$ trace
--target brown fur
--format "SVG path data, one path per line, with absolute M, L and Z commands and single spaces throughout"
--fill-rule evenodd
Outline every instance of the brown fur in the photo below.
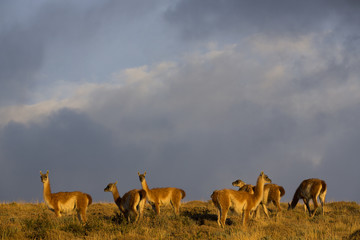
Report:
M 307 179 L 303 181 L 302 182 L 297 189 L 295 193 L 291 203 L 289 203 L 288 211 L 290 209 L 291 209 L 295 208 L 299 200 L 302 199 L 307 208 L 309 212 L 310 217 L 314 217 L 315 214 L 318 207 L 317 198 L 319 197 L 321 205 L 322 205 L 322 213 L 324 216 L 324 211 L 325 199 L 327 191 L 327 186 L 325 181 L 323 180 L 312 178 L 314 179 Z M 309 204 L 310 200 L 312 200 L 314 204 L 314 209 L 312 214 L 310 208 Z
M 232 182 L 232 185 L 236 187 L 239 187 L 238 191 L 245 191 L 251 194 L 254 194 L 255 186 L 250 184 L 247 184 L 243 181 L 239 179 L 235 180 L 237 181 Z
M 238 187 L 239 187 L 239 191 L 240 189 L 241 188 L 247 184 L 243 181 L 239 179 L 238 179 L 233 182 L 232 183 L 233 186 Z
M 167 204 L 171 203 L 172 206 L 176 215 L 180 214 L 179 213 L 179 209 L 181 202 L 182 199 L 185 198 L 186 194 L 184 190 L 177 188 L 170 187 L 164 188 L 155 188 L 149 189 L 145 178 L 146 172 L 146 170 L 143 175 L 138 172 L 139 179 L 141 183 L 142 187 L 142 189 L 146 191 L 146 197 L 148 201 L 152 206 L 152 207 L 158 216 L 160 213 L 160 206 L 163 204 Z
M 256 209 L 260 203 L 263 198 L 264 184 L 267 183 L 271 183 L 271 180 L 262 171 L 257 180 L 254 195 L 244 191 L 237 191 L 230 189 L 215 190 L 211 196 L 211 198 L 215 206 L 218 210 L 218 225 L 224 228 L 227 215 L 229 209 L 233 210 L 239 214 L 242 212 L 243 214 L 243 225 L 245 225 L 249 217 L 250 212 Z
M 280 211 L 281 213 L 280 200 L 283 195 L 284 197 L 285 192 L 284 188 L 281 186 L 274 184 L 265 184 L 264 189 L 264 195 L 261 205 L 267 217 L 269 217 L 268 211 L 267 209 L 267 205 L 272 202 L 277 208 L 279 213 Z M 256 214 L 259 215 L 259 214 L 260 213 Z
M 245 191 L 251 194 L 254 194 L 255 190 L 255 186 L 250 184 L 246 184 L 246 185 L 238 189 L 238 191 Z
M 267 205 L 272 202 L 277 208 L 279 212 L 281 211 L 280 204 L 280 200 L 282 196 L 284 196 L 285 192 L 284 188 L 281 186 L 274 184 L 265 184 L 264 186 L 264 190 L 263 199 L 260 204 L 263 208 L 264 212 L 268 218 L 269 216 L 267 208 Z M 254 192 L 255 186 L 251 185 L 252 184 L 247 184 L 239 179 L 232 183 L 233 186 L 235 186 L 239 187 L 238 191 L 245 191 L 251 194 L 255 193 Z M 256 215 L 258 216 L 260 215 L 259 208 L 256 211 Z
M 56 217 L 61 217 L 61 213 L 68 212 L 76 209 L 78 216 L 79 221 L 84 224 L 87 220 L 86 215 L 87 208 L 92 202 L 92 197 L 88 194 L 77 191 L 73 192 L 65 192 L 51 193 L 50 183 L 48 175 L 49 171 L 44 175 L 40 170 L 41 179 L 43 186 L 43 194 L 44 200 L 46 204 L 50 210 L 54 211 Z
M 231 184 L 234 186 L 239 187 L 238 191 L 244 191 L 250 193 L 250 194 L 254 194 L 255 186 L 250 184 L 246 184 L 246 183 L 239 179 L 235 181 Z M 252 217 L 254 216 L 254 211 L 250 211 L 251 218 Z
M 120 197 L 116 184 L 117 184 L 117 180 L 115 183 L 109 183 L 105 189 L 104 188 L 104 192 L 112 192 L 113 197 L 115 202 L 119 209 L 124 215 L 128 222 L 130 222 L 130 216 L 131 214 L 135 215 L 135 222 L 139 222 L 137 221 L 142 218 L 143 214 L 143 211 L 146 199 L 146 192 L 143 190 L 134 189 L 129 191 L 122 196 L 124 197 Z

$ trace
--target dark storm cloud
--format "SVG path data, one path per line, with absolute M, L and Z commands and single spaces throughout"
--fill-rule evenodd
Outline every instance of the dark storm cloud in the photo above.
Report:
M 0 81 L 1 83 L 0 96 L 2 104 L 17 103 L 22 103 L 28 100 L 28 95 L 31 91 L 37 82 L 37 75 L 42 66 L 44 61 L 46 48 L 52 39 L 62 35 L 63 30 L 67 28 L 66 21 L 75 20 L 69 13 L 74 13 L 70 7 L 62 10 L 61 8 L 57 9 L 49 7 L 37 9 L 39 14 L 34 16 L 23 19 L 17 11 L 23 12 L 22 5 L 14 1 L 6 1 L 2 6 L 5 16 L 3 16 L 5 23 L 0 30 L 0 50 L 2 54 L 0 56 Z M 43 17 L 43 10 L 49 14 Z M 13 19 L 8 16 L 14 15 Z M 77 16 L 76 12 L 73 16 Z
M 1 121 L 0 136 L 0 200 L 42 200 L 39 170 L 49 170 L 54 191 L 82 190 L 91 194 L 95 201 L 113 199 L 102 191 L 106 184 L 118 180 L 120 193 L 141 187 L 136 173 L 146 171 L 150 187 L 179 186 L 187 191 L 187 200 L 208 200 L 212 191 L 218 188 L 231 188 L 231 182 L 239 178 L 254 185 L 260 171 L 265 171 L 274 182 L 284 186 L 286 190 L 285 201 L 290 199 L 299 183 L 305 178 L 318 177 L 327 180 L 329 188 L 328 200 L 359 200 L 360 196 L 352 182 L 357 176 L 359 150 L 356 144 L 359 140 L 359 57 L 359 3 L 352 1 L 185 1 L 178 1 L 165 15 L 165 19 L 174 32 L 180 31 L 185 39 L 197 39 L 205 45 L 219 41 L 219 46 L 203 54 L 194 54 L 189 50 L 178 63 L 165 63 L 125 70 L 114 83 L 81 85 L 74 96 L 59 102 L 59 106 L 70 105 L 47 115 L 52 102 L 28 106 L 25 110 L 34 109 L 34 116 L 20 108 L 6 109 L 1 113 L 8 119 L 17 119 L 23 123 Z M 112 56 L 125 51 L 121 58 L 130 63 L 133 56 L 147 50 L 156 51 L 156 43 L 144 48 L 147 43 L 160 41 L 159 47 L 168 51 L 164 39 L 170 35 L 162 35 L 159 30 L 147 35 L 141 35 L 151 24 L 138 28 L 148 13 L 154 2 L 132 1 L 95 1 L 85 6 L 84 2 L 61 2 L 38 5 L 36 13 L 0 29 L 0 38 L 4 46 L 0 46 L 8 57 L 0 56 L 5 67 L 0 75 L 2 97 L 6 100 L 25 99 L 28 88 L 37 83 L 37 73 L 43 73 L 43 64 L 53 65 L 57 78 L 81 79 L 89 66 L 114 73 L 106 68 L 110 61 L 101 61 L 111 56 L 119 70 L 119 59 Z M 181 49 L 195 47 L 191 41 L 182 41 Z M 90 64 L 85 62 L 93 57 L 97 60 Z M 223 48 L 223 41 L 232 45 Z M 111 45 L 107 50 L 98 46 Z M 114 33 L 122 33 L 123 39 Z M 149 42 L 144 36 L 152 36 Z M 140 50 L 135 53 L 133 46 Z M 80 110 L 69 109 L 75 106 Z
M 136 21 L 137 17 L 145 15 L 156 4 L 140 1 L 103 1 L 99 3 L 65 1 L 47 2 L 40 4 L 34 1 L 34 7 L 14 1 L 1 1 L 2 25 L 0 29 L 0 101 L 2 106 L 12 103 L 24 103 L 32 99 L 30 95 L 34 90 L 34 86 L 42 84 L 49 84 L 53 81 L 69 78 L 78 81 L 86 76 L 87 67 L 85 67 L 94 48 L 88 49 L 86 44 L 94 44 L 94 37 L 103 34 L 116 38 L 117 36 L 110 33 L 122 34 L 126 25 Z M 48 73 L 41 68 L 50 60 L 51 71 L 56 72 L 56 76 L 50 75 L 51 79 L 46 78 Z M 99 49 L 104 49 L 106 45 L 98 43 Z M 57 56 L 49 55 L 57 53 Z M 76 60 L 76 64 L 71 63 Z M 33 8 L 32 12 L 28 9 Z M 77 70 L 81 69 L 82 73 Z
M 150 70 L 148 74 L 155 77 L 151 81 L 147 80 L 107 92 L 100 91 L 90 97 L 91 114 L 99 121 L 113 129 L 121 145 L 138 150 L 143 161 L 139 171 L 148 170 L 150 186 L 178 186 L 187 190 L 189 199 L 207 199 L 215 188 L 231 188 L 230 183 L 237 178 L 255 184 L 256 177 L 262 169 L 266 171 L 275 183 L 283 185 L 288 193 L 284 200 L 291 198 L 294 190 L 303 179 L 313 177 L 325 178 L 332 186 L 336 180 L 329 174 L 337 164 L 337 159 L 328 158 L 328 154 L 336 147 L 341 152 L 348 148 L 341 143 L 350 126 L 357 126 L 347 118 L 359 109 L 352 102 L 352 96 L 345 93 L 338 99 L 326 95 L 351 83 L 358 70 L 354 67 L 355 61 L 350 64 L 340 61 L 335 65 L 334 56 L 328 56 L 328 62 L 320 68 L 312 69 L 312 65 L 317 62 L 317 58 L 304 58 L 304 64 L 289 61 L 286 67 L 292 71 L 296 65 L 298 75 L 291 73 L 279 78 L 280 82 L 275 82 L 267 87 L 262 86 L 266 81 L 264 74 L 283 62 L 271 61 L 272 55 L 259 57 L 259 62 L 268 64 L 255 64 L 247 59 L 240 48 L 202 61 L 184 62 L 171 77 L 163 79 L 165 85 L 152 93 L 153 89 L 147 85 L 157 81 L 159 77 Z M 342 197 L 347 199 L 359 197 L 350 190 L 343 190 Z M 328 193 L 329 199 L 339 199 L 338 191 L 334 189 Z M 356 163 L 349 160 L 342 170 L 344 174 Z M 346 113 L 340 112 L 342 101 L 349 102 Z M 356 136 L 360 135 L 355 127 L 353 135 L 348 141 L 357 141 Z M 143 76 L 143 71 L 135 76 Z M 356 156 L 356 151 L 348 154 Z M 292 99 L 299 94 L 297 100 Z M 297 109 L 297 105 L 304 106 Z
M 1 86 L 0 91 L 0 106 L 13 101 L 16 102 L 23 102 L 24 100 L 28 100 L 26 96 L 29 90 L 35 83 L 34 75 L 41 66 L 43 59 L 44 47 L 41 39 L 33 35 L 34 34 L 31 30 L 22 28 L 21 26 L 15 26 L 10 29 L 7 29 L 0 32 L 0 82 Z
M 34 85 L 38 84 L 40 72 L 39 72 L 44 62 L 46 49 L 51 41 L 62 36 L 68 36 L 69 32 L 75 31 L 76 27 L 74 23 L 78 23 L 78 11 L 74 10 L 69 6 L 65 5 L 61 8 L 49 5 L 38 9 L 38 13 L 28 19 L 22 19 L 17 12 L 22 10 L 21 7 L 26 7 L 20 5 L 13 1 L 3 5 L 5 16 L 13 14 L 15 18 L 5 17 L 5 23 L 1 29 L 0 34 L 0 50 L 2 54 L 0 56 L 0 80 L 1 84 L 0 93 L 0 97 L 2 105 L 12 103 L 23 103 L 29 100 L 29 94 L 33 89 Z M 15 9 L 6 13 L 5 9 L 14 9 Z
M 94 196 L 95 200 L 107 199 L 102 195 L 102 190 L 109 181 L 119 180 L 119 186 L 122 187 L 125 183 L 120 181 L 126 179 L 134 179 L 137 184 L 136 172 L 143 158 L 135 149 L 129 149 L 125 147 L 116 145 L 110 131 L 91 121 L 86 115 L 67 109 L 62 109 L 41 123 L 25 125 L 19 123 L 11 122 L 0 131 L 0 157 L 2 166 L 1 170 L 0 199 L 33 201 L 42 199 L 42 188 L 39 178 L 39 171 L 49 170 L 54 191 L 62 191 L 79 190 L 86 191 Z
M 183 0 L 167 11 L 165 18 L 169 23 L 177 25 L 182 31 L 184 38 L 189 38 L 202 39 L 210 36 L 217 38 L 219 33 L 227 34 L 231 36 L 244 36 L 251 34 L 288 35 L 294 37 L 320 30 L 334 30 L 332 24 L 336 25 L 336 30 L 341 30 L 355 29 L 359 30 L 359 24 L 360 20 L 359 13 L 360 5 L 358 1 L 340 1 L 336 0 L 326 1 L 288 1 L 284 0 L 270 1 L 238 1 L 234 0 L 226 1 L 218 1 L 214 0 L 206 1 L 201 1 Z
M 344 200 L 354 200 L 358 201 L 360 198 L 359 194 L 360 190 L 360 186 L 355 182 L 358 174 L 358 168 L 360 152 L 360 148 L 358 147 L 360 140 L 360 123 L 358 120 L 360 117 L 360 107 L 358 106 L 348 108 L 344 108 L 335 116 L 326 120 L 329 124 L 328 132 L 334 132 L 334 135 L 328 146 L 325 158 L 324 156 L 325 161 L 322 167 L 321 174 L 325 176 L 330 184 L 331 190 L 336 192 Z
M 91 119 L 87 114 L 67 109 L 60 110 L 39 122 L 25 125 L 11 122 L 0 131 L 1 160 L 6 167 L 2 169 L 1 190 L 1 199 L 12 200 L 41 200 L 41 185 L 38 174 L 39 170 L 45 171 L 49 168 L 54 191 L 82 190 L 92 194 L 95 200 L 111 200 L 102 191 L 107 183 L 118 180 L 120 193 L 140 186 L 136 172 L 148 171 L 149 186 L 174 186 L 184 188 L 187 192 L 187 200 L 207 200 L 214 189 L 221 188 L 231 188 L 231 182 L 238 178 L 253 184 L 260 171 L 265 171 L 275 183 L 283 185 L 288 193 L 283 200 L 291 198 L 294 190 L 303 179 L 311 177 L 321 177 L 329 183 L 329 199 L 358 199 L 358 195 L 345 187 L 338 191 L 336 186 L 351 180 L 355 173 L 357 149 L 354 144 L 360 136 L 356 113 L 360 112 L 357 106 L 349 107 L 339 112 L 323 112 L 309 118 L 299 118 L 286 108 L 271 104 L 256 103 L 253 99 L 262 98 L 261 94 L 247 100 L 243 98 L 246 89 L 261 78 L 261 74 L 242 81 L 234 81 L 235 76 L 244 75 L 249 67 L 229 63 L 233 60 L 230 56 L 223 59 L 223 66 L 216 69 L 207 66 L 211 61 L 198 65 L 184 65 L 171 79 L 166 88 L 154 94 L 141 96 L 144 86 L 134 85 L 105 92 L 101 90 L 89 98 Z M 325 156 L 318 164 L 314 164 L 313 155 Z M 232 73 L 229 77 L 220 81 L 221 71 Z M 333 177 L 337 173 L 343 174 L 339 183 L 337 177 Z M 19 192 L 12 187 L 15 185 L 24 190 Z M 277 97 L 289 100 L 288 96 L 282 95 Z M 317 86 L 316 90 L 324 88 Z

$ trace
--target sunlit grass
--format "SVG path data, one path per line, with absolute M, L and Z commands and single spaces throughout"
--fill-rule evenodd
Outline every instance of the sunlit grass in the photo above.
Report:
M 325 208 L 325 217 L 319 210 L 314 218 L 309 218 L 300 205 L 292 211 L 286 211 L 286 204 L 282 204 L 283 211 L 277 215 L 274 210 L 268 220 L 263 213 L 260 218 L 250 219 L 246 228 L 241 225 L 242 217 L 235 214 L 229 214 L 225 229 L 221 229 L 217 224 L 216 210 L 210 202 L 193 201 L 184 203 L 181 207 L 181 212 L 180 216 L 175 216 L 171 207 L 162 207 L 160 216 L 156 216 L 151 208 L 147 204 L 143 218 L 138 224 L 128 223 L 120 213 L 115 203 L 93 203 L 88 210 L 88 223 L 82 227 L 74 213 L 56 219 L 54 214 L 42 203 L 0 203 L 0 239 L 133 239 L 267 239 L 360 239 L 360 205 L 354 202 L 329 202 Z

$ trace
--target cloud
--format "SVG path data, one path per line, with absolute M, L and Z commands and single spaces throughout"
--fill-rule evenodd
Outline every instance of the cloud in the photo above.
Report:
M 35 93 L 40 88 L 51 85 L 59 81 L 76 82 L 107 76 L 114 68 L 118 69 L 121 64 L 135 64 L 135 57 L 143 57 L 144 48 L 138 50 L 142 43 L 145 34 L 150 32 L 139 29 L 144 21 L 149 24 L 154 22 L 152 13 L 158 11 L 159 5 L 162 1 L 147 3 L 136 1 L 115 1 L 109 0 L 100 2 L 90 1 L 72 1 L 50 2 L 38 0 L 29 5 L 16 1 L 1 1 L 1 18 L 3 23 L 0 29 L 0 81 L 1 85 L 0 94 L 0 102 L 1 106 L 34 102 Z M 145 26 L 141 29 L 151 29 L 155 35 L 159 28 Z M 99 62 L 104 64 L 99 68 Z
M 207 200 L 215 188 L 231 187 L 230 183 L 238 178 L 254 184 L 257 176 L 262 169 L 277 183 L 283 185 L 287 191 L 287 199 L 291 198 L 292 192 L 303 179 L 310 177 L 320 177 L 328 181 L 329 187 L 344 184 L 351 180 L 358 153 L 352 143 L 358 141 L 357 121 L 360 86 L 356 78 L 359 72 L 355 65 L 357 56 L 352 54 L 352 60 L 348 61 L 348 51 L 343 48 L 336 49 L 336 43 L 323 46 L 328 34 L 314 36 L 310 35 L 295 41 L 290 38 L 276 38 L 259 35 L 237 45 L 215 47 L 203 54 L 188 54 L 179 62 L 168 62 L 128 69 L 115 74 L 112 83 L 79 84 L 71 97 L 58 101 L 54 100 L 34 105 L 2 110 L 2 126 L 0 134 L 1 159 L 8 168 L 2 178 L 14 179 L 9 170 L 16 171 L 22 178 L 37 179 L 38 170 L 48 168 L 54 175 L 54 184 L 59 184 L 55 189 L 81 188 L 93 195 L 95 200 L 107 199 L 101 190 L 108 182 L 118 180 L 121 191 L 140 187 L 136 173 L 145 170 L 149 173 L 149 183 L 152 187 L 173 186 L 184 188 L 189 199 Z M 354 191 L 343 189 L 329 191 L 329 199 L 358 199 Z M 15 199 L 22 198 L 3 184 L 1 188 L 12 194 L 2 198 Z M 31 186 L 32 192 L 40 191 L 40 182 L 34 182 Z M 345 175 L 342 180 L 332 177 L 337 170 Z M 30 191 L 25 200 L 41 198 Z M 347 158 L 341 165 L 339 159 L 342 154 Z M 33 115 L 25 114 L 32 108 Z M 324 57 L 323 51 L 331 52 Z
M 8 101 L 15 99 L 14 102 L 22 102 L 27 99 L 28 88 L 33 87 L 35 81 L 34 77 L 36 74 L 42 63 L 44 50 L 41 41 L 35 37 L 32 37 L 32 32 L 20 27 L 15 27 L 4 32 L 0 33 L 0 50 L 2 53 L 0 57 L 0 81 L 2 86 L 0 92 L 0 97 L 1 105 L 8 103 Z
M 131 168 L 136 181 L 136 171 L 141 164 L 143 158 L 135 158 L 142 155 L 121 145 L 117 145 L 113 138 L 111 131 L 92 121 L 83 113 L 64 108 L 51 115 L 45 120 L 38 123 L 32 123 L 26 126 L 20 123 L 11 122 L 0 131 L 0 144 L 2 165 L 7 167 L 2 169 L 1 199 L 35 201 L 41 199 L 41 184 L 38 177 L 39 171 L 50 170 L 50 177 L 55 191 L 80 190 L 91 193 L 97 199 L 102 199 L 102 191 L 107 182 L 116 180 L 123 181 L 130 173 Z M 120 172 L 129 172 L 124 178 L 120 178 Z M 122 186 L 126 184 L 126 180 L 119 185 Z M 5 180 L 11 180 L 11 185 Z
M 229 36 L 246 36 L 254 34 L 263 34 L 275 36 L 289 36 L 296 37 L 319 31 L 340 30 L 346 32 L 360 29 L 358 25 L 359 17 L 357 13 L 360 7 L 359 3 L 352 1 L 305 1 L 291 2 L 284 0 L 270 1 L 272 2 L 257 1 L 245 2 L 236 0 L 224 2 L 213 0 L 204 2 L 200 1 L 183 0 L 179 2 L 167 11 L 165 18 L 169 23 L 178 27 L 184 39 L 202 39 L 210 37 L 219 37 L 219 33 Z
M 102 192 L 107 183 L 118 180 L 120 193 L 140 186 L 136 172 L 147 170 L 151 187 L 170 186 L 181 187 L 187 191 L 187 200 L 199 199 L 207 200 L 214 188 L 231 188 L 230 183 L 238 178 L 254 184 L 260 171 L 265 171 L 274 182 L 284 186 L 287 192 L 285 200 L 291 198 L 294 190 L 303 179 L 313 177 L 324 178 L 328 183 L 330 200 L 359 200 L 358 191 L 340 186 L 351 184 L 358 168 L 359 117 L 360 85 L 359 80 L 359 4 L 354 1 L 251 2 L 228 1 L 226 5 L 218 1 L 192 1 L 185 0 L 170 4 L 165 1 L 146 3 L 135 1 L 85 1 L 53 3 L 36 1 L 35 7 L 30 9 L 16 1 L 1 1 L 0 19 L 7 24 L 0 26 L 0 67 L 0 160 L 3 167 L 0 171 L 0 200 L 38 200 L 42 199 L 39 170 L 45 171 L 49 169 L 54 191 L 82 190 L 93 195 L 95 201 L 112 198 Z

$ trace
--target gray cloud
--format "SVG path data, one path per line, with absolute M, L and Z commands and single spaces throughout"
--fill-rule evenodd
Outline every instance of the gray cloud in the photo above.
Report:
M 141 95 L 141 84 L 122 89 L 109 95 L 98 96 L 94 99 L 102 99 L 100 107 L 92 104 L 94 112 L 101 108 L 101 115 L 116 121 L 122 127 L 118 135 L 132 146 L 138 146 L 146 152 L 144 168 L 151 174 L 153 183 L 157 187 L 165 184 L 179 186 L 188 190 L 190 199 L 206 199 L 215 188 L 231 187 L 229 183 L 239 177 L 254 184 L 258 171 L 266 170 L 276 183 L 283 184 L 289 194 L 283 199 L 290 199 L 296 186 L 305 178 L 318 177 L 327 180 L 330 188 L 329 199 L 339 199 L 341 193 L 330 187 L 338 185 L 337 179 L 329 176 L 340 159 L 328 156 L 335 148 L 340 152 L 346 151 L 341 139 L 345 138 L 350 142 L 357 142 L 357 124 L 349 120 L 356 119 L 357 105 L 357 98 L 346 93 L 334 94 L 335 98 L 328 94 L 343 88 L 347 85 L 354 87 L 355 93 L 358 86 L 352 86 L 353 76 L 358 73 L 354 66 L 346 61 L 334 62 L 338 55 L 328 56 L 325 66 L 309 71 L 318 58 L 312 56 L 303 60 L 307 65 L 289 61 L 285 71 L 297 68 L 296 73 L 303 73 L 296 76 L 290 71 L 283 82 L 274 84 L 274 89 L 261 87 L 267 82 L 263 74 L 283 62 L 267 61 L 267 58 L 274 59 L 272 55 L 260 58 L 259 62 L 266 61 L 269 65 L 253 64 L 254 59 L 247 61 L 240 47 L 231 53 L 224 53 L 212 59 L 184 64 L 168 79 L 164 79 L 165 87 L 144 97 L 133 97 Z M 342 191 L 341 196 L 346 199 L 359 198 L 350 189 Z M 351 158 L 343 167 L 343 173 L 349 171 L 356 162 Z M 347 131 L 354 131 L 351 137 L 347 138 Z M 347 103 L 345 108 L 340 107 L 343 100 Z M 346 178 L 349 180 L 355 175 L 349 174 Z M 356 151 L 351 151 L 350 155 L 356 156 Z M 306 105 L 299 109 L 297 105 Z M 345 114 L 341 109 L 347 109 Z M 111 109 L 118 109 L 118 113 Z M 256 90 L 252 93 L 254 86 Z
M 26 99 L 28 89 L 44 80 L 37 80 L 37 74 L 48 74 L 57 78 L 77 79 L 104 71 L 109 75 L 119 71 L 119 67 L 147 63 L 146 67 L 124 70 L 111 82 L 94 83 L 92 87 L 80 86 L 71 97 L 50 113 L 40 108 L 45 105 L 32 105 L 34 115 L 21 122 L 2 123 L 0 130 L 0 156 L 2 167 L 0 171 L 0 200 L 42 200 L 39 172 L 49 169 L 54 191 L 82 190 L 91 194 L 95 200 L 111 200 L 111 196 L 103 193 L 103 189 L 108 182 L 118 180 L 120 193 L 140 186 L 136 171 L 147 171 L 149 185 L 153 187 L 170 186 L 181 187 L 187 191 L 187 200 L 207 200 L 214 189 L 231 187 L 231 182 L 238 178 L 253 184 L 260 171 L 265 171 L 274 182 L 284 186 L 287 192 L 284 201 L 289 200 L 300 182 L 305 178 L 318 177 L 327 180 L 329 188 L 328 200 L 359 200 L 360 196 L 353 183 L 358 168 L 359 112 L 359 47 L 357 3 L 350 1 L 291 2 L 287 1 L 268 2 L 210 1 L 180 1 L 163 15 L 165 7 L 148 3 L 107 1 L 100 4 L 93 2 L 89 5 L 53 3 L 39 6 L 34 16 L 28 15 L 29 22 L 1 30 L 0 35 L 7 57 L 0 57 L 7 67 L 0 74 L 5 87 L 0 90 L 4 99 Z M 202 48 L 194 54 L 190 50 L 199 46 L 191 41 L 183 41 L 178 50 L 166 50 L 179 40 L 163 40 L 179 31 L 186 40 L 195 40 L 206 46 L 210 42 L 221 43 L 217 47 L 213 45 L 205 53 Z M 172 57 L 187 48 L 183 58 L 174 63 L 165 62 L 157 65 L 150 58 Z M 116 55 L 123 50 L 125 60 L 132 63 L 121 65 Z M 143 36 L 152 36 L 149 47 L 144 47 L 147 41 Z M 161 35 L 161 30 L 172 28 L 172 32 Z M 137 60 L 145 50 L 148 58 Z M 163 27 L 161 16 L 165 17 L 168 27 Z M 138 28 L 145 20 L 148 25 Z M 95 70 L 85 74 L 93 65 Z M 5 110 L 3 114 L 17 114 Z M 223 47 L 223 42 L 234 44 Z M 97 49 L 102 44 L 110 47 Z M 155 54 L 159 47 L 164 52 Z M 17 120 L 23 115 L 19 111 Z M 9 95 L 18 92 L 14 98 Z M 47 112 L 38 117 L 39 112 Z
M 111 97 L 107 94 L 98 96 L 97 101 L 102 102 L 101 106 L 95 106 L 95 112 L 102 108 L 101 115 L 114 121 L 109 125 L 118 126 L 110 129 L 90 119 L 86 114 L 64 109 L 52 115 L 44 122 L 27 126 L 10 122 L 0 133 L 1 156 L 7 168 L 2 170 L 2 199 L 23 199 L 28 200 L 41 199 L 41 184 L 38 178 L 38 171 L 49 169 L 53 176 L 54 191 L 77 189 L 89 192 L 97 200 L 109 199 L 102 192 L 103 185 L 111 181 L 119 180 L 119 188 L 123 191 L 140 186 L 135 172 L 147 170 L 151 186 L 176 186 L 184 188 L 188 193 L 188 199 L 207 199 L 213 189 L 230 187 L 231 181 L 240 178 L 251 183 L 256 182 L 256 175 L 262 170 L 266 171 L 276 183 L 283 185 L 287 191 L 286 199 L 291 198 L 292 192 L 303 178 L 316 176 L 327 180 L 330 188 L 329 199 L 357 199 L 357 195 L 348 189 L 337 190 L 335 187 L 352 179 L 357 163 L 355 155 L 357 151 L 352 143 L 356 143 L 358 138 L 356 117 L 353 113 L 358 112 L 359 108 L 349 108 L 343 112 L 318 114 L 312 120 L 298 119 L 286 110 L 275 106 L 258 104 L 251 101 L 244 101 L 239 91 L 239 100 L 234 100 L 229 94 L 229 89 L 240 89 L 242 81 L 221 83 L 215 78 L 201 78 L 196 82 L 196 73 L 191 80 L 190 76 L 179 75 L 186 82 L 177 79 L 167 92 L 160 92 L 137 103 L 131 101 L 132 94 L 127 95 L 121 91 Z M 12 185 L 4 184 L 10 180 L 25 189 L 20 192 L 13 190 Z M 324 158 L 317 165 L 312 162 L 313 155 Z M 343 176 L 339 183 L 338 177 L 332 177 L 336 172 Z M 26 186 L 21 183 L 28 178 Z
M 213 37 L 218 38 L 220 33 L 226 34 L 232 36 L 246 36 L 251 34 L 286 35 L 294 37 L 321 30 L 334 30 L 333 24 L 336 30 L 344 29 L 359 30 L 359 17 L 358 13 L 360 6 L 358 2 L 354 1 L 301 1 L 295 2 L 283 0 L 273 1 L 225 1 L 198 1 L 184 0 L 179 1 L 177 5 L 167 11 L 165 18 L 168 22 L 177 26 L 181 29 L 182 35 L 185 39 L 201 39 L 209 37 Z
M 117 70 L 121 64 L 125 65 L 126 61 L 135 64 L 135 58 L 124 57 L 124 53 L 129 54 L 129 47 L 122 46 L 132 44 L 131 49 L 144 49 L 143 45 L 144 37 L 143 31 L 144 27 L 139 28 L 140 19 L 148 18 L 150 12 L 155 11 L 161 1 L 156 4 L 148 2 L 130 1 L 114 1 L 110 0 L 99 3 L 85 1 L 79 2 L 68 1 L 40 3 L 35 1 L 33 6 L 23 5 L 16 1 L 2 1 L 2 18 L 4 23 L 0 30 L 0 49 L 2 53 L 0 57 L 0 101 L 2 106 L 14 103 L 25 103 L 32 100 L 33 94 L 37 87 L 51 84 L 59 79 L 67 81 L 78 81 L 95 78 L 100 74 L 107 77 L 115 70 L 110 68 L 104 71 L 104 67 L 98 67 L 98 62 L 103 62 Z M 133 50 L 134 56 L 141 57 L 142 53 Z M 157 34 L 154 27 L 152 32 L 147 30 L 147 34 L 152 33 Z
M 33 86 L 35 82 L 34 75 L 36 74 L 42 63 L 44 50 L 40 39 L 32 37 L 32 31 L 24 29 L 18 26 L 14 26 L 14 27 L 4 32 L 0 33 L 0 50 L 2 54 L 0 56 L 0 80 L 1 84 L 0 93 L 0 97 L 1 105 L 9 103 L 9 101 L 22 102 L 28 100 L 26 96 L 29 88 Z
M 84 114 L 67 109 L 62 109 L 51 116 L 40 124 L 25 125 L 12 122 L 1 130 L 0 135 L 1 162 L 6 168 L 1 168 L 1 199 L 16 200 L 40 200 L 42 187 L 38 177 L 39 171 L 50 170 L 50 175 L 53 182 L 54 190 L 61 191 L 78 190 L 87 191 L 98 199 L 105 199 L 102 194 L 103 187 L 110 181 L 119 180 L 119 185 L 128 187 L 127 177 L 131 176 L 136 181 L 136 172 L 144 158 L 138 153 L 137 149 L 129 149 L 125 146 L 115 144 L 113 137 L 110 131 L 93 122 Z

